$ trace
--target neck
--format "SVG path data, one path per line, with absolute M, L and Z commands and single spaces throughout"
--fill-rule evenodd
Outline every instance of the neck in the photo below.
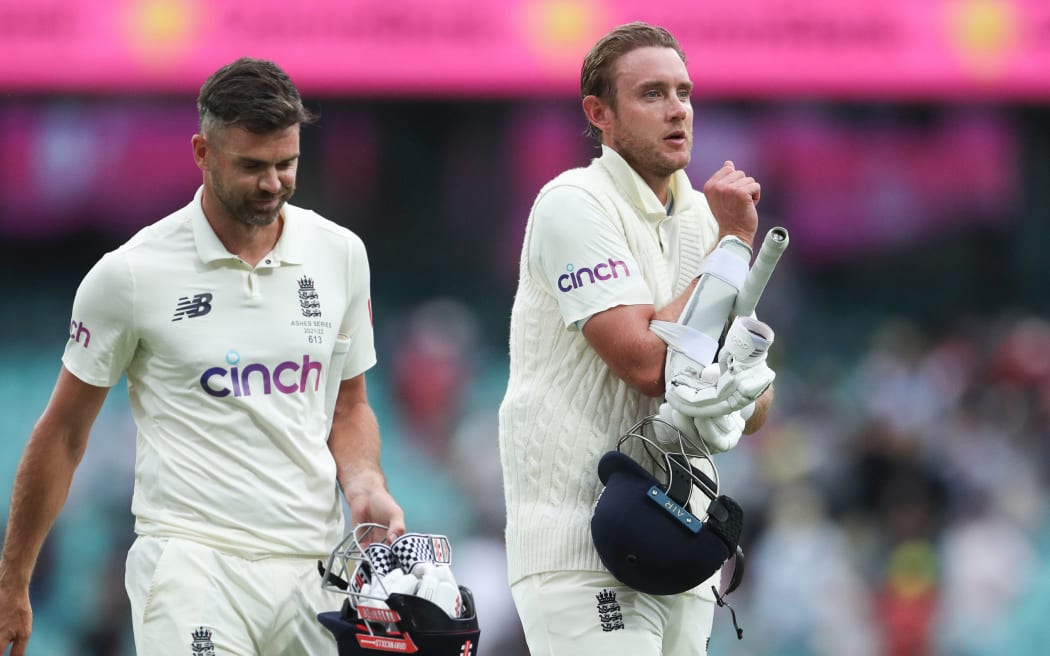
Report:
M 635 169 L 635 170 L 647 185 L 653 191 L 660 203 L 666 206 L 668 200 L 670 185 L 670 177 L 662 177 L 649 175 Z
M 669 190 L 670 178 L 663 178 L 656 180 L 646 180 L 647 183 L 653 191 L 660 203 L 666 206 L 668 202 L 669 194 Z

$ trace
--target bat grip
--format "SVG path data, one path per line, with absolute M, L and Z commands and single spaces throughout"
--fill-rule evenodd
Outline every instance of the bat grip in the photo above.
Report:
M 733 311 L 736 316 L 747 316 L 753 313 L 777 263 L 789 243 L 788 231 L 782 227 L 774 227 L 768 231 L 745 281 L 737 295 Z

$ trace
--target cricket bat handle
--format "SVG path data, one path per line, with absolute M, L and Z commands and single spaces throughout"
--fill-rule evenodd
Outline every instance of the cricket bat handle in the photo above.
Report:
M 767 233 L 757 254 L 745 281 L 737 295 L 733 310 L 735 316 L 748 316 L 753 313 L 777 263 L 788 245 L 789 239 L 788 231 L 782 227 L 773 227 Z

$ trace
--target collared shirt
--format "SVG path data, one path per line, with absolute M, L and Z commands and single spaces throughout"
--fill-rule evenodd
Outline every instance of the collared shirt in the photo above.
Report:
M 674 206 L 671 217 L 653 192 L 614 150 L 607 149 L 587 166 L 563 172 L 542 187 L 526 226 L 518 281 L 510 321 L 508 385 L 499 412 L 499 436 L 507 515 L 506 538 L 510 582 L 538 572 L 603 569 L 590 533 L 590 519 L 601 486 L 596 473 L 601 454 L 618 448 L 618 438 L 644 417 L 657 413 L 660 400 L 648 397 L 615 374 L 576 328 L 575 322 L 616 305 L 650 304 L 659 309 L 684 292 L 696 275 L 705 254 L 717 243 L 718 225 L 702 193 L 691 188 L 684 172 L 673 175 Z M 656 467 L 637 440 L 623 448 L 643 466 Z M 661 234 L 661 227 L 674 227 L 677 234 Z
M 325 555 L 343 535 L 342 504 L 338 494 L 334 461 L 327 447 L 330 405 L 325 394 L 342 380 L 361 374 L 376 363 L 369 300 L 369 269 L 364 245 L 355 234 L 305 209 L 285 205 L 283 231 L 275 247 L 253 268 L 226 250 L 203 215 L 200 189 L 192 203 L 143 230 L 115 251 L 105 254 L 86 276 L 77 291 L 63 364 L 74 375 L 91 385 L 112 387 L 125 373 L 137 432 L 136 480 L 132 506 L 138 534 L 184 537 L 249 558 L 271 555 Z
M 576 186 L 563 185 L 552 187 L 537 200 L 534 210 L 529 265 L 534 276 L 547 282 L 558 303 L 566 326 L 580 329 L 589 317 L 616 306 L 654 303 L 651 291 L 638 272 L 639 266 L 616 222 L 610 220 L 608 209 L 602 206 L 592 190 Z M 690 209 L 691 193 L 683 193 L 680 202 L 675 193 L 676 189 L 693 191 L 684 171 L 677 171 L 671 178 L 670 194 L 677 199 L 671 213 L 649 186 L 616 151 L 603 145 L 603 154 L 599 161 L 608 171 L 619 189 L 658 239 L 665 264 L 675 266 L 679 259 L 679 246 L 677 213 Z

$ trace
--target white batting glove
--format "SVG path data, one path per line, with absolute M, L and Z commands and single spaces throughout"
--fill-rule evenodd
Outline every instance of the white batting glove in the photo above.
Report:
M 741 410 L 718 417 L 690 417 L 675 410 L 666 402 L 660 405 L 658 417 L 669 423 L 679 430 L 686 440 L 696 445 L 703 443 L 712 454 L 726 451 L 736 446 L 742 436 L 746 421 Z M 677 443 L 678 435 L 665 426 L 659 426 L 655 432 L 659 442 L 666 444 Z
M 769 348 L 772 344 L 775 336 L 773 330 L 766 324 L 752 317 L 736 317 L 727 332 L 723 346 L 718 355 L 718 360 L 722 371 L 741 371 L 753 368 L 764 366 Z
M 398 567 L 382 577 L 367 584 L 361 589 L 361 595 L 375 598 L 365 598 L 360 605 L 379 608 L 388 608 L 383 601 L 391 594 L 397 593 L 409 595 L 415 595 L 420 582 L 416 577 L 406 573 Z
M 741 410 L 755 401 L 773 382 L 775 374 L 766 364 L 766 355 L 774 336 L 773 332 L 766 324 L 749 317 L 738 317 L 731 325 L 717 363 L 707 365 L 699 371 L 689 368 L 673 376 L 668 384 L 666 398 L 673 409 L 690 417 L 717 418 Z
M 754 376 L 747 373 L 721 372 L 719 364 L 715 362 L 706 366 L 698 374 L 693 368 L 675 375 L 667 385 L 667 402 L 676 410 L 689 417 L 721 417 L 749 405 L 770 385 L 772 379 L 756 368 L 748 370 L 760 376 Z
M 686 440 L 696 444 L 700 444 L 701 438 L 693 418 L 673 409 L 669 403 L 665 402 L 660 405 L 657 417 L 678 429 Z M 658 441 L 665 444 L 677 444 L 679 436 L 666 425 L 656 424 L 655 435 Z
M 726 451 L 736 446 L 743 434 L 744 427 L 746 423 L 741 411 L 735 411 L 719 417 L 698 417 L 692 420 L 703 441 L 714 454 Z
M 430 601 L 439 607 L 451 618 L 455 619 L 459 617 L 462 611 L 462 600 L 459 587 L 452 573 L 451 568 L 446 565 L 436 565 L 432 563 L 421 563 L 414 568 L 413 574 L 420 579 L 415 595 Z

